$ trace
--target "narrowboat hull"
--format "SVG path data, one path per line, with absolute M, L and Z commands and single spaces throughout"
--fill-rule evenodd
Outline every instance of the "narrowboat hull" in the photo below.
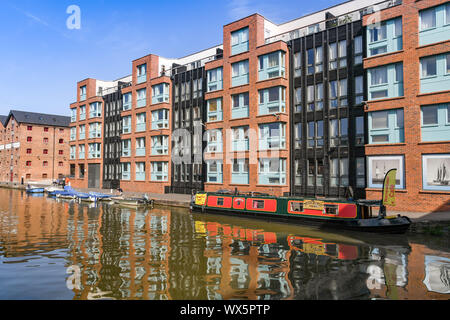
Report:
M 205 198 L 204 205 L 199 205 L 198 201 L 194 198 L 191 204 L 191 210 L 204 213 L 214 213 L 245 217 L 251 217 L 317 226 L 321 228 L 330 228 L 365 232 L 382 233 L 402 233 L 406 232 L 411 223 L 408 217 L 397 216 L 393 217 L 365 217 L 363 220 L 360 205 L 353 201 L 332 201 L 311 199 L 263 197 L 248 197 L 240 195 L 225 195 L 209 193 L 202 196 Z M 318 202 L 320 207 L 314 207 Z M 260 205 L 260 208 L 255 208 L 256 205 Z M 306 203 L 313 206 L 307 207 Z M 240 203 L 236 204 L 239 199 Z

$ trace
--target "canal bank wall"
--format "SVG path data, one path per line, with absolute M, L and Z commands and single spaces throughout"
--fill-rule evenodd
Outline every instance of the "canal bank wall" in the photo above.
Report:
M 411 234 L 428 234 L 437 236 L 448 237 L 450 238 L 450 212 L 432 212 L 428 213 L 412 212 L 395 212 L 389 212 L 389 215 L 400 215 L 409 217 L 412 223 L 408 231 Z M 158 206 L 166 206 L 184 208 L 190 208 L 191 195 L 181 194 L 168 194 L 136 192 L 123 192 L 122 196 L 129 197 L 141 197 L 145 194 L 150 198 L 154 200 L 154 204 Z M 89 189 L 77 188 L 74 190 L 81 192 L 97 192 L 107 194 L 119 195 L 119 191 L 112 189 Z M 26 185 L 22 185 L 19 183 L 14 183 L 0 182 L 0 188 L 5 188 L 22 190 L 26 190 Z M 33 187 L 48 187 L 48 185 L 43 185 L 33 184 Z

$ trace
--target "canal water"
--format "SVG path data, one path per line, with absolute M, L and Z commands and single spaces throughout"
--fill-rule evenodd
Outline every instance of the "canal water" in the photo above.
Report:
M 90 299 L 213 300 L 236 299 L 286 300 L 375 299 L 450 299 L 450 250 L 447 238 L 399 235 L 387 236 L 322 231 L 316 228 L 244 218 L 215 215 L 192 214 L 186 209 L 159 207 L 148 210 L 137 210 L 103 204 L 95 205 L 52 199 L 42 195 L 32 196 L 18 190 L 0 189 L 0 299 L 68 299 L 83 300 Z

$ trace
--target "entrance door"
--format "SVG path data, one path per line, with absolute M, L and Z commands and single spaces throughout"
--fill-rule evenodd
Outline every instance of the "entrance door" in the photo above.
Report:
M 88 164 L 88 188 L 100 188 L 100 164 Z

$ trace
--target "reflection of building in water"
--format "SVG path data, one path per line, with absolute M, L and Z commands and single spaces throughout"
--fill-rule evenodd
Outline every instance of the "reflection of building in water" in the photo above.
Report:
M 424 282 L 428 290 L 440 293 L 450 293 L 450 259 L 442 257 L 436 256 L 431 256 L 425 255 L 425 270 L 426 276 Z
M 74 204 L 69 211 L 68 237 L 71 263 L 80 267 L 79 287 L 74 286 L 75 299 L 102 298 L 129 299 L 149 299 L 162 300 L 169 299 L 167 283 L 168 271 L 167 255 L 169 239 L 168 233 L 170 226 L 170 211 L 155 209 L 151 212 L 107 206 L 106 205 L 92 210 L 84 205 Z
M 32 255 L 37 250 L 44 253 L 66 248 L 66 236 L 67 232 L 66 219 L 64 212 L 59 212 L 60 205 L 53 202 L 45 201 L 41 198 L 27 195 L 24 191 L 19 191 L 8 189 L 0 189 L 0 231 L 0 241 L 2 244 L 1 255 L 8 257 L 23 257 Z M 36 239 L 45 239 L 45 241 L 36 242 Z

